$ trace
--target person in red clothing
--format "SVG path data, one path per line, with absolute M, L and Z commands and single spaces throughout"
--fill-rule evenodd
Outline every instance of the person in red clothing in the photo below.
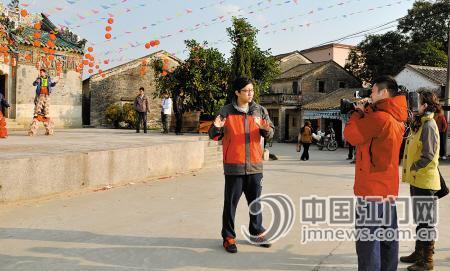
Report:
M 249 204 L 261 197 L 263 172 L 263 152 L 261 144 L 261 137 L 268 139 L 273 137 L 274 127 L 265 108 L 253 102 L 254 91 L 252 81 L 247 78 L 237 78 L 233 83 L 235 96 L 231 104 L 225 105 L 220 111 L 219 115 L 209 130 L 210 139 L 223 141 L 223 157 L 225 180 L 224 204 L 222 222 L 222 230 L 223 246 L 228 253 L 237 253 L 236 239 L 236 234 L 234 229 L 235 213 L 240 198 L 243 192 Z M 252 215 L 260 210 L 260 204 L 256 203 L 254 208 L 250 214 L 249 232 L 254 238 L 253 242 L 263 247 L 270 247 L 264 236 L 265 230 L 262 225 L 262 214 Z
M 362 100 L 357 103 L 345 128 L 344 133 L 346 140 L 357 149 L 356 158 L 354 192 L 358 199 L 358 205 L 356 215 L 356 229 L 367 230 L 372 234 L 379 229 L 388 229 L 396 231 L 398 227 L 397 222 L 396 204 L 388 204 L 398 196 L 399 184 L 399 154 L 405 127 L 404 123 L 407 119 L 407 104 L 405 96 L 398 96 L 398 86 L 394 78 L 390 76 L 383 76 L 374 80 L 371 97 L 371 104 L 367 105 L 368 100 Z M 398 265 L 398 240 L 387 241 L 379 240 L 356 240 L 356 248 L 358 259 L 358 270 L 372 270 L 395 271 Z M 374 221 L 368 221 L 365 214 L 377 213 L 378 217 L 388 223 L 374 224 Z
M 0 138 L 7 138 L 8 136 L 8 132 L 6 126 L 6 120 L 4 116 L 3 115 L 3 111 L 7 112 L 6 111 L 10 106 L 9 104 L 4 97 L 2 93 L 0 93 Z
M 440 152 L 439 156 L 442 160 L 446 160 L 447 158 L 447 138 L 448 124 L 447 120 L 443 111 L 442 111 L 438 114 L 436 114 L 434 118 L 438 127 L 439 131 L 440 139 Z

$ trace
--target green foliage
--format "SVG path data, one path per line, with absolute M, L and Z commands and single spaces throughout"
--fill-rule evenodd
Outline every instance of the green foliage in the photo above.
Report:
M 174 98 L 180 89 L 184 89 L 186 96 L 186 111 L 202 111 L 202 117 L 209 116 L 214 116 L 225 103 L 229 97 L 228 93 L 232 93 L 230 87 L 230 82 L 239 76 L 246 76 L 255 80 L 256 98 L 259 90 L 268 90 L 272 81 L 279 73 L 278 66 L 275 60 L 271 55 L 270 51 L 262 51 L 257 47 L 256 36 L 257 30 L 243 19 L 233 19 L 233 26 L 227 29 L 229 36 L 234 47 L 232 51 L 232 55 L 230 59 L 226 60 L 223 54 L 219 52 L 217 48 L 210 48 L 206 42 L 201 44 L 194 40 L 185 40 L 186 47 L 189 52 L 188 58 L 176 68 L 165 76 L 162 75 L 163 69 L 163 60 L 157 59 L 153 62 L 153 68 L 155 69 L 157 92 L 156 96 L 161 96 L 166 92 L 171 93 Z
M 231 71 L 230 82 L 239 77 L 245 77 L 252 78 L 255 82 L 255 99 L 258 100 L 260 94 L 268 91 L 272 82 L 279 74 L 279 68 L 277 62 L 272 56 L 269 50 L 264 51 L 259 48 L 256 39 L 257 29 L 250 24 L 243 18 L 233 18 L 233 23 L 232 27 L 226 28 L 233 47 L 231 51 L 231 58 L 229 62 L 231 63 Z M 230 89 L 230 97 L 234 96 L 234 90 Z
M 362 80 L 368 82 L 381 75 L 386 74 L 395 75 L 399 73 L 406 64 L 446 67 L 448 58 L 447 53 L 448 31 L 450 20 L 450 0 L 439 0 L 433 3 L 422 1 L 418 1 L 414 3 L 413 8 L 408 11 L 408 15 L 400 20 L 397 31 L 393 31 L 378 35 L 368 35 L 350 54 L 346 69 Z
M 116 104 L 109 105 L 106 109 L 106 120 L 115 128 L 120 128 L 124 127 L 129 128 L 135 128 L 135 126 L 137 115 L 135 110 L 133 104 L 129 103 L 125 103 L 123 106 Z
M 353 74 L 364 81 L 369 82 L 381 75 L 386 74 L 395 75 L 407 64 L 409 59 L 408 38 L 400 34 L 400 33 L 392 31 L 382 35 L 370 35 L 358 45 L 356 50 L 353 50 L 349 57 L 349 62 L 346 66 Z
M 433 3 L 426 1 L 417 1 L 413 4 L 413 8 L 408 11 L 408 15 L 399 21 L 398 30 L 410 37 L 413 43 L 421 43 L 429 41 L 433 41 L 436 48 L 443 51 L 447 51 L 448 33 L 448 29 L 450 21 L 450 0 L 438 0 Z
M 171 93 L 174 98 L 177 94 L 178 90 L 182 89 L 185 91 L 186 111 L 201 111 L 203 115 L 214 115 L 224 104 L 226 96 L 227 84 L 227 79 L 230 73 L 229 66 L 222 53 L 214 48 L 208 48 L 205 41 L 202 45 L 194 40 L 188 40 L 184 42 L 189 52 L 189 57 L 172 72 L 163 77 L 161 74 L 161 60 L 154 61 L 153 66 L 157 72 L 157 78 L 156 78 L 158 94 L 160 96 L 167 92 Z
M 119 128 L 120 126 L 119 124 L 122 120 L 122 109 L 120 105 L 116 104 L 112 104 L 112 105 L 107 106 L 105 116 L 108 123 L 112 124 L 114 128 Z
M 136 124 L 137 114 L 135 109 L 134 108 L 133 104 L 129 103 L 125 103 L 122 108 L 122 121 L 126 123 L 128 128 L 135 128 Z

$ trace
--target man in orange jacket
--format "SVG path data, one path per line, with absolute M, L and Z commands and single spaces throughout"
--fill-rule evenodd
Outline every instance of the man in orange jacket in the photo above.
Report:
M 209 135 L 211 139 L 223 141 L 223 157 L 225 180 L 225 195 L 222 222 L 222 229 L 223 245 L 226 251 L 230 253 L 237 253 L 237 248 L 235 240 L 236 236 L 234 229 L 235 213 L 240 198 L 243 192 L 249 204 L 261 196 L 263 172 L 263 153 L 261 143 L 261 136 L 267 140 L 273 137 L 274 127 L 265 108 L 253 102 L 254 91 L 252 81 L 247 78 L 237 78 L 233 83 L 233 88 L 235 91 L 235 97 L 232 103 L 224 106 L 221 110 L 213 125 L 209 130 Z M 256 238 L 253 241 L 263 247 L 270 247 L 263 235 L 265 231 L 262 225 L 262 214 L 254 215 L 250 213 L 249 233 Z M 256 214 L 260 209 L 260 205 L 258 203 L 252 211 Z
M 399 184 L 399 154 L 405 127 L 404 123 L 407 119 L 407 104 L 405 96 L 398 96 L 398 86 L 395 80 L 389 76 L 382 76 L 374 81 L 371 97 L 371 104 L 366 106 L 367 100 L 363 100 L 357 103 L 344 132 L 345 137 L 350 144 L 357 147 L 355 173 L 354 193 L 358 198 L 358 206 L 356 214 L 356 228 L 360 230 L 368 230 L 371 234 L 380 229 L 388 229 L 396 231 L 398 227 L 396 207 L 389 199 L 394 199 L 398 196 Z M 356 241 L 356 249 L 358 256 L 358 270 L 371 270 L 396 271 L 398 263 L 398 240 L 360 240 Z M 374 223 L 372 216 L 370 223 L 364 215 L 375 213 L 379 216 L 375 220 L 382 220 L 388 223 Z

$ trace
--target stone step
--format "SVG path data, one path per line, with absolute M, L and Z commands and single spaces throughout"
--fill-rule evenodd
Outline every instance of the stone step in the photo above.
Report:
M 26 130 L 26 127 L 23 125 L 17 123 L 14 119 L 10 119 L 6 118 L 6 126 L 8 130 Z
M 220 169 L 223 167 L 222 154 L 222 145 L 218 142 L 210 140 L 206 142 L 205 141 L 205 146 L 204 161 L 203 168 L 206 169 Z

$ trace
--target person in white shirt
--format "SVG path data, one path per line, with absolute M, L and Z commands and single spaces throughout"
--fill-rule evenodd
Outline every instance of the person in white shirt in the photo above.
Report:
M 162 102 L 161 106 L 162 104 L 161 116 L 163 128 L 163 133 L 166 133 L 166 135 L 169 131 L 169 127 L 170 119 L 172 111 L 172 100 L 167 92 L 166 94 L 165 92 Z

